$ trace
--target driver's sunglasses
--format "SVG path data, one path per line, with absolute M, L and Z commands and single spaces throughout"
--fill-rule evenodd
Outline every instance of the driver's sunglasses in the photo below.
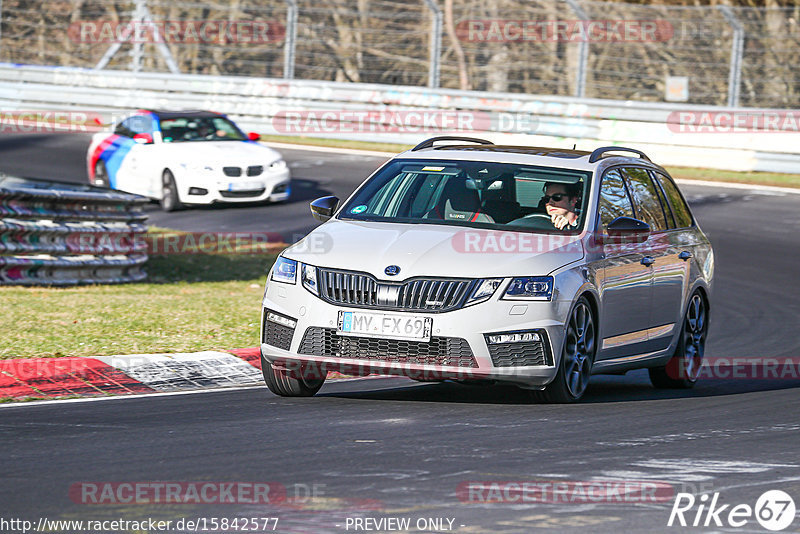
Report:
M 544 203 L 548 203 L 551 199 L 555 201 L 555 202 L 559 202 L 563 199 L 568 196 L 566 193 L 555 193 L 557 194 L 549 195 L 543 195 L 542 199 Z

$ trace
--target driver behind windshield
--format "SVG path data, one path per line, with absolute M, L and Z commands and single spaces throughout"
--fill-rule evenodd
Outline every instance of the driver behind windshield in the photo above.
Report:
M 580 199 L 581 188 L 579 183 L 570 184 L 549 182 L 545 184 L 543 200 L 541 201 L 545 204 L 546 212 L 550 217 L 553 225 L 560 230 L 576 227 L 578 223 L 577 205 Z

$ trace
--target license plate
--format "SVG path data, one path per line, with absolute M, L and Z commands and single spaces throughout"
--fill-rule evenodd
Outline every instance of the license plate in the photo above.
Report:
M 228 184 L 228 191 L 248 191 L 255 190 L 264 189 L 264 184 L 261 182 L 233 182 Z
M 339 311 L 337 332 L 342 335 L 348 335 L 368 337 L 375 337 L 404 340 L 429 341 L 431 336 L 432 319 L 427 317 L 365 312 L 351 312 Z

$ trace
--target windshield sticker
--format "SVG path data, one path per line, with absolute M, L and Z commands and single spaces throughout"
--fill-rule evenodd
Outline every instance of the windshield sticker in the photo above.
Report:
M 365 205 L 359 205 L 350 210 L 352 214 L 358 214 L 362 213 L 368 209 L 369 208 Z
M 446 168 L 444 167 L 426 166 L 422 168 L 422 171 L 427 171 L 438 172 L 442 171 Z

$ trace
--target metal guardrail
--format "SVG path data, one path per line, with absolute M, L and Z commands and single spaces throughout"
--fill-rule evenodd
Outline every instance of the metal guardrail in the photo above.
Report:
M 583 150 L 613 144 L 632 145 L 645 151 L 661 164 L 731 170 L 800 173 L 800 148 L 791 132 L 773 131 L 692 133 L 676 132 L 673 126 L 681 112 L 748 113 L 751 109 L 506 93 L 495 93 L 418 87 L 245 77 L 140 73 L 0 64 L 0 110 L 82 110 L 111 115 L 142 108 L 207 109 L 228 113 L 245 128 L 265 134 L 287 134 L 276 127 L 276 117 L 287 111 L 383 111 L 408 110 L 478 112 L 490 126 L 479 134 L 497 142 L 541 146 L 571 146 L 574 142 Z M 417 133 L 410 131 L 381 135 L 368 131 L 323 133 L 301 132 L 297 135 L 414 144 L 433 135 L 452 132 L 427 130 Z M 512 121 L 527 120 L 531 128 L 523 130 L 503 128 L 504 118 Z
M 143 234 L 147 231 L 146 218 L 143 207 L 147 200 L 143 197 L 110 191 L 90 186 L 18 178 L 0 175 L 0 285 L 51 285 L 104 284 L 144 281 L 146 274 L 141 268 L 148 258 Z

